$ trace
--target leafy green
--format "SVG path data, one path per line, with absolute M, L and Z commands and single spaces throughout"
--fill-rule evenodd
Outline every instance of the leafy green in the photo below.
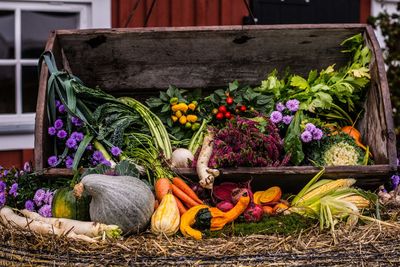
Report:
M 303 118 L 303 114 L 302 111 L 297 111 L 288 128 L 287 131 L 286 135 L 284 139 L 284 148 L 286 153 L 291 155 L 291 161 L 294 165 L 298 165 L 302 162 L 304 158 L 304 154 L 302 146 L 302 143 L 300 139 L 301 129 L 300 125 Z

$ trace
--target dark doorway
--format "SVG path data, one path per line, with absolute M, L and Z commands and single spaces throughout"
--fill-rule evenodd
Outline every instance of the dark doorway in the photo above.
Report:
M 258 24 L 295 24 L 318 23 L 358 23 L 360 20 L 360 0 L 251 0 L 251 7 L 254 15 L 258 20 Z

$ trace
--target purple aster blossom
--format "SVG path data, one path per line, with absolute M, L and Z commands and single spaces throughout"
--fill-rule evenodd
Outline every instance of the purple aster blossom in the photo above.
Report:
M 73 159 L 69 157 L 65 160 L 65 164 L 67 168 L 71 169 L 73 166 Z
M 28 173 L 31 172 L 31 167 L 30 162 L 25 162 L 23 168 L 24 172 Z
M 53 196 L 53 192 L 49 190 L 47 191 L 46 192 L 44 196 L 44 199 L 43 200 L 44 204 L 48 204 L 50 205 L 52 204 Z
M 293 118 L 293 116 L 289 115 L 285 115 L 284 117 L 283 115 L 282 121 L 285 125 L 289 125 L 291 122 Z
M 88 149 L 90 152 L 93 148 L 92 144 L 88 144 L 86 148 L 87 151 Z
M 117 156 L 119 156 L 121 153 L 122 152 L 120 148 L 115 146 L 111 148 L 111 151 L 112 155 Z
M 79 127 L 83 125 L 83 123 L 80 119 L 76 117 L 72 117 L 71 120 L 71 121 L 75 126 Z
M 286 107 L 287 107 L 289 111 L 294 112 L 296 112 L 299 108 L 299 106 L 300 102 L 296 99 L 291 99 L 293 100 L 288 100 L 286 103 Z
M 64 125 L 63 121 L 61 119 L 57 119 L 54 123 L 54 127 L 58 130 L 60 130 Z
M 46 193 L 47 192 L 43 189 L 38 189 L 35 193 L 33 200 L 35 202 L 36 206 L 41 206 L 44 200 Z
M 4 206 L 6 202 L 6 196 L 4 192 L 0 192 L 0 207 Z
M 282 119 L 283 116 L 281 112 L 277 111 L 273 111 L 270 116 L 270 120 L 274 123 L 279 123 Z
M 84 136 L 82 132 L 74 132 L 71 134 L 71 138 L 75 139 L 78 143 L 79 142 L 83 140 Z
M 399 186 L 400 180 L 400 176 L 398 175 L 393 175 L 391 178 L 391 182 L 393 187 L 393 191 L 395 189 Z
M 61 101 L 57 100 L 55 101 L 55 105 L 57 108 L 61 105 Z
M 53 167 L 56 166 L 58 160 L 57 156 L 51 156 L 48 158 L 48 162 L 49 166 Z
M 301 138 L 302 142 L 307 143 L 311 141 L 312 141 L 313 137 L 311 132 L 307 131 L 305 131 L 301 134 Z
M 51 137 L 52 136 L 56 135 L 57 131 L 56 128 L 51 126 L 51 127 L 48 128 L 48 133 Z
M 313 140 L 320 140 L 323 136 L 323 131 L 321 129 L 317 128 L 314 128 L 316 129 L 312 132 Z
M 311 123 L 307 123 L 305 126 L 305 130 L 310 132 L 313 133 L 315 131 L 316 127 L 315 125 Z
M 67 135 L 67 132 L 65 130 L 61 130 L 57 132 L 57 137 L 60 139 L 65 139 Z
M 67 147 L 71 149 L 75 147 L 77 144 L 76 140 L 71 136 L 71 137 L 67 139 L 66 144 Z
M 15 198 L 18 194 L 17 189 L 18 191 L 18 183 L 13 183 L 9 191 L 9 195 L 11 195 Z
M 51 205 L 47 204 L 45 205 L 43 205 L 38 211 L 39 214 L 44 217 L 52 217 L 51 209 Z
M 0 181 L 0 192 L 4 192 L 6 188 L 6 183 L 4 181 Z
M 101 162 L 101 164 L 105 165 L 106 166 L 111 167 L 111 162 L 105 159 L 104 158 Z
M 25 203 L 25 209 L 29 210 L 30 211 L 34 211 L 34 206 L 35 208 L 34 202 L 31 200 L 27 200 Z
M 276 110 L 280 112 L 282 112 L 286 109 L 285 105 L 281 102 L 278 102 L 276 105 Z
M 8 170 L 4 170 L 3 175 L 3 177 L 7 176 L 9 172 Z
M 60 104 L 60 106 L 58 108 L 59 113 L 63 114 L 64 112 L 65 114 L 65 106 L 62 104 Z
M 98 150 L 96 150 L 93 154 L 93 159 L 97 161 L 101 162 L 104 158 L 103 154 Z

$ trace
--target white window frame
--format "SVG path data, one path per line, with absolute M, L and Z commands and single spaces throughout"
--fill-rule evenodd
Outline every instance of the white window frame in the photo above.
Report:
M 33 134 L 35 121 L 35 113 L 22 113 L 22 66 L 37 66 L 38 59 L 21 59 L 21 12 L 26 10 L 31 11 L 64 12 L 79 13 L 79 28 L 83 29 L 92 28 L 109 28 L 111 25 L 111 0 L 55 0 L 49 1 L 23 0 L 6 1 L 0 0 L 0 10 L 9 10 L 15 12 L 15 59 L 0 59 L 0 66 L 15 66 L 15 99 L 16 113 L 12 114 L 0 114 L 0 150 L 29 149 L 34 147 L 34 138 Z

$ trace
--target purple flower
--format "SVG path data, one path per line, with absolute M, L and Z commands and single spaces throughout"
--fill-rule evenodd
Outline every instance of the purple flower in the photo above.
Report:
M 62 103 L 58 100 L 55 101 L 55 106 L 58 108 L 61 104 Z
M 293 116 L 287 115 L 285 116 L 283 116 L 282 120 L 285 125 L 289 125 L 291 123 Z
M 44 196 L 44 199 L 43 200 L 44 204 L 48 204 L 50 205 L 52 204 L 53 196 L 53 191 L 52 193 L 49 189 L 48 192 L 47 190 Z
M 0 207 L 4 206 L 6 202 L 6 197 L 4 192 L 0 192 Z
M 13 183 L 9 191 L 9 194 L 13 196 L 15 198 L 18 194 L 17 189 L 18 191 L 18 183 Z
M 276 110 L 281 112 L 285 110 L 286 109 L 285 105 L 281 102 L 278 102 L 276 105 Z
M 4 181 L 0 181 L 0 193 L 5 191 L 6 187 L 6 183 Z
M 316 127 L 313 133 L 312 131 L 313 140 L 320 140 L 323 136 L 323 131 L 321 129 L 317 128 Z
M 64 125 L 63 121 L 61 119 L 57 119 L 54 123 L 54 127 L 58 130 L 62 128 Z
M 121 153 L 122 152 L 120 148 L 119 147 L 115 147 L 115 146 L 111 148 L 111 151 L 112 155 L 117 156 L 119 156 Z
M 287 107 L 289 111 L 294 112 L 296 112 L 298 110 L 300 102 L 296 99 L 291 99 L 293 100 L 288 100 L 286 103 L 286 107 Z
M 9 171 L 8 170 L 4 170 L 3 175 L 4 177 L 8 175 Z
M 281 112 L 277 111 L 273 111 L 270 116 L 270 120 L 274 123 L 278 123 L 282 120 L 282 116 L 283 117 Z
M 308 143 L 308 142 L 312 141 L 313 137 L 311 132 L 307 131 L 304 131 L 301 135 L 301 139 L 304 143 Z
M 72 117 L 71 120 L 74 125 L 78 127 L 82 126 L 83 124 L 83 123 L 80 119 L 76 117 Z
M 48 134 L 52 136 L 56 135 L 57 131 L 55 128 L 56 127 L 49 127 L 48 130 Z
M 310 132 L 313 133 L 315 131 L 316 127 L 315 125 L 311 123 L 307 123 L 305 126 L 305 130 Z
M 34 211 L 34 202 L 31 200 L 27 200 L 25 203 L 25 209 L 29 210 L 30 211 Z
M 31 167 L 30 162 L 25 162 L 23 168 L 24 172 L 28 173 L 31 172 Z
M 68 157 L 65 162 L 66 167 L 70 169 L 71 168 L 73 167 L 73 159 L 69 157 Z
M 74 139 L 78 142 L 82 141 L 84 137 L 83 133 L 79 132 L 74 132 L 70 135 L 72 136 L 70 137 Z
M 57 156 L 51 156 L 48 158 L 48 162 L 49 166 L 53 167 L 56 166 L 58 160 Z
M 71 149 L 75 147 L 77 144 L 76 140 L 71 136 L 71 137 L 67 139 L 66 144 L 67 147 Z
M 111 162 L 105 159 L 104 158 L 101 162 L 101 164 L 105 165 L 106 166 L 111 167 Z
M 62 104 L 60 104 L 58 108 L 59 113 L 65 113 L 65 106 Z
M 52 217 L 51 209 L 51 205 L 47 204 L 45 205 L 43 205 L 38 211 L 39 214 L 44 217 Z
M 87 151 L 88 149 L 90 152 L 93 148 L 92 144 L 88 144 L 86 148 Z
M 98 150 L 96 150 L 93 154 L 93 159 L 97 161 L 101 162 L 104 158 L 103 154 Z
M 38 189 L 35 193 L 33 200 L 37 206 L 43 205 L 42 204 L 42 203 L 44 200 L 46 193 L 44 189 Z
M 66 138 L 67 134 L 68 133 L 64 130 L 60 130 L 59 132 L 58 130 L 57 136 L 59 139 L 63 139 Z
M 393 190 L 397 188 L 400 182 L 400 176 L 398 175 L 394 175 L 391 177 L 391 181 L 393 188 Z

